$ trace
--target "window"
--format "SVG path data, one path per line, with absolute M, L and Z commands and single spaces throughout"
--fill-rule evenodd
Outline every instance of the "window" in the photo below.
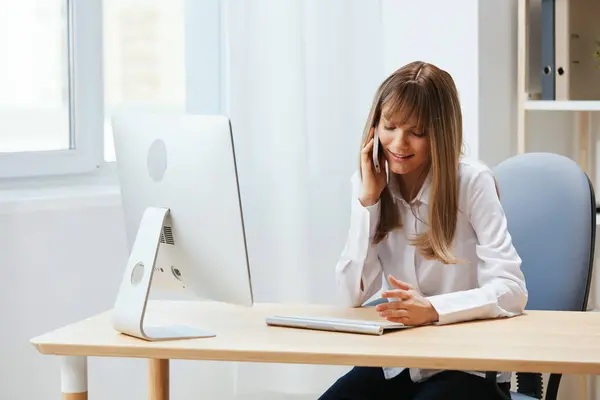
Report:
M 0 2 L 0 51 L 2 55 L 0 66 L 0 177 L 16 177 L 93 171 L 99 164 L 97 116 L 93 112 L 101 102 L 101 92 L 94 89 L 101 81 L 100 55 L 91 51 L 100 37 L 99 25 L 94 16 L 98 10 L 96 2 L 81 0 L 5 0 Z
M 38 1 L 24 0 L 0 2 L 0 49 L 2 49 L 2 62 L 0 66 L 0 130 L 3 134 L 0 143 L 0 152 L 13 152 L 63 150 L 71 148 L 69 125 L 69 94 L 68 46 L 66 2 L 61 0 L 42 0 Z
M 106 161 L 115 161 L 115 156 L 110 117 L 113 112 L 131 109 L 166 110 L 185 111 L 186 100 L 185 61 L 185 25 L 184 14 L 185 0 L 104 0 L 103 21 L 104 56 L 105 138 L 104 157 Z
M 132 110 L 166 110 L 200 112 L 219 112 L 221 105 L 221 0 L 186 1 L 176 0 L 0 0 L 0 128 L 0 178 L 42 177 L 52 175 L 77 175 L 84 178 L 115 159 L 111 119 L 113 112 Z

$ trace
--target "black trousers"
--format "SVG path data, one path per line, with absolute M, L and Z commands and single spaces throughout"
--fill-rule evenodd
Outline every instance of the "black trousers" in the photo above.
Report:
M 359 400 L 378 399 L 401 400 L 451 400 L 455 399 L 466 400 L 494 400 L 498 398 L 497 392 L 493 391 L 493 384 L 481 377 L 461 371 L 443 371 L 421 382 L 415 383 L 411 380 L 408 369 L 403 370 L 399 375 L 389 380 L 385 378 L 382 368 L 374 367 L 354 367 L 350 372 L 339 378 L 318 400 Z M 510 383 L 505 383 L 498 384 L 502 390 L 510 399 Z

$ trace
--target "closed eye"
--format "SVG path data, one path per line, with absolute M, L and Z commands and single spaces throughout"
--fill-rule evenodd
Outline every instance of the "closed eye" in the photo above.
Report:
M 426 135 L 425 132 L 418 132 L 413 129 L 415 128 L 410 128 L 412 129 L 408 129 L 407 131 L 414 136 L 420 138 L 424 137 Z M 388 126 L 384 125 L 384 129 L 388 131 L 392 131 L 396 129 L 398 127 L 394 126 Z

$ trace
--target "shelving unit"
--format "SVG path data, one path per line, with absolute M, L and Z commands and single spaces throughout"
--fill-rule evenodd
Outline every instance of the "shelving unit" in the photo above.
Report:
M 600 110 L 600 0 L 518 0 L 517 105 L 517 152 L 536 151 L 528 146 L 529 121 L 528 116 L 532 113 L 563 113 L 572 117 L 575 150 L 573 157 L 580 167 L 585 171 L 596 188 L 596 201 L 600 202 L 598 183 L 596 179 L 596 148 L 597 142 L 595 126 Z M 583 399 L 600 398 L 600 379 L 584 376 L 564 376 L 560 387 L 570 394 L 565 397 Z M 598 279 L 594 278 L 590 304 L 597 304 Z M 553 33 L 554 42 L 542 44 L 542 39 Z M 548 90 L 548 79 L 554 79 L 554 90 Z M 600 226 L 600 214 L 596 214 L 597 226 Z M 554 12 L 544 6 L 554 4 Z
M 554 37 L 553 50 L 554 56 L 553 65 L 547 66 L 541 64 L 532 66 L 531 48 L 535 38 L 541 37 L 541 32 L 532 32 L 530 27 L 533 0 L 519 0 L 518 5 L 518 53 L 517 57 L 518 69 L 518 86 L 517 149 L 520 154 L 529 150 L 527 144 L 528 122 L 528 113 L 537 111 L 566 112 L 574 113 L 574 129 L 577 144 L 576 161 L 596 186 L 596 138 L 592 126 L 592 114 L 600 110 L 600 52 L 600 36 L 600 25 L 597 20 L 600 15 L 600 3 L 596 0 L 554 0 Z M 554 79 L 554 100 L 542 100 L 541 90 L 533 92 L 531 79 L 541 79 L 544 73 Z M 540 2 L 546 0 L 537 0 L 537 13 L 541 12 Z M 549 32 L 546 27 L 544 33 Z
M 530 110 L 549 111 L 576 111 L 580 112 L 593 111 L 600 111 L 600 101 L 580 101 L 556 100 L 552 101 L 548 100 L 526 100 L 524 104 L 524 111 Z

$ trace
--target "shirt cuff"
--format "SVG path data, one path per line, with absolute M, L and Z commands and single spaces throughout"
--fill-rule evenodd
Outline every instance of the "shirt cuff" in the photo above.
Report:
M 364 212 L 365 210 L 368 214 L 369 218 L 369 238 L 373 238 L 376 231 L 377 225 L 379 220 L 380 206 L 380 201 L 378 200 L 375 204 L 368 206 L 363 206 L 359 199 L 356 197 L 356 207 Z
M 489 314 L 494 304 L 486 301 L 482 301 L 477 297 L 477 289 L 465 292 L 457 292 L 438 295 L 427 297 L 439 316 L 438 321 L 434 324 L 441 325 L 451 324 L 471 320 L 479 319 Z
M 380 200 L 378 200 L 375 204 L 368 206 L 363 206 L 358 197 L 356 199 L 357 203 L 358 201 L 358 206 L 364 209 L 365 209 L 371 213 L 379 211 L 380 205 Z

